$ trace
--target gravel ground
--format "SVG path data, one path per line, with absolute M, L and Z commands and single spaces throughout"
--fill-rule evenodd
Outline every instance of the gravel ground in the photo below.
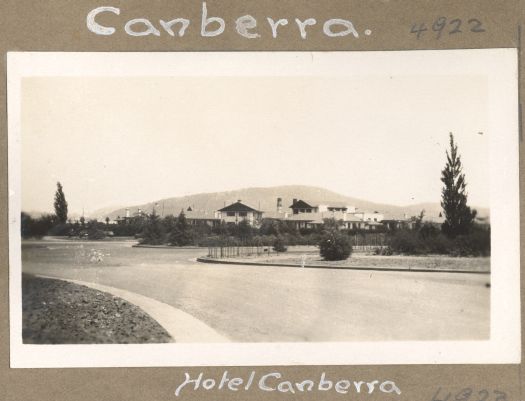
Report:
M 23 342 L 31 344 L 65 344 L 136 343 L 159 343 L 172 342 L 171 337 L 160 325 L 139 308 L 117 297 L 79 285 L 59 280 L 40 278 L 28 275 L 23 275 L 22 283 L 23 305 Z

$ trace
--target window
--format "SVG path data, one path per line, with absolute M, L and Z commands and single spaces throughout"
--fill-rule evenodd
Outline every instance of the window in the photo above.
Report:
M 227 212 L 227 216 L 230 217 L 234 217 L 235 216 L 235 212 Z
M 239 212 L 239 216 L 242 217 L 246 217 L 247 216 L 247 212 Z

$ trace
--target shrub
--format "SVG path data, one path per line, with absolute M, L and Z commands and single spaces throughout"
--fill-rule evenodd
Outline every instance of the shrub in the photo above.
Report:
M 177 227 L 170 233 L 169 238 L 169 244 L 172 246 L 186 246 L 190 245 L 194 243 L 192 233 L 188 230 L 181 230 L 181 229 Z
M 434 236 L 425 238 L 424 240 L 425 247 L 428 253 L 435 254 L 450 254 L 452 247 L 452 243 L 450 239 L 443 234 L 444 233 L 439 232 Z
M 233 224 L 228 227 L 230 235 L 234 236 L 240 239 L 243 244 L 249 244 L 251 240 L 256 233 L 257 230 L 251 226 L 247 220 L 242 220 L 237 224 Z
M 279 236 L 274 240 L 273 245 L 273 250 L 277 252 L 285 252 L 287 251 L 287 247 L 286 247 L 282 237 L 280 236 Z
M 277 237 L 274 235 L 257 235 L 259 236 L 255 236 L 245 245 L 252 246 L 273 246 L 274 242 L 275 242 Z
M 420 226 L 419 231 L 419 235 L 423 240 L 434 238 L 438 236 L 441 232 L 441 230 L 433 224 L 426 222 L 421 225 Z
M 163 225 L 158 216 L 154 212 L 150 215 L 149 215 L 142 234 L 141 244 L 158 245 L 162 245 L 165 241 L 165 230 Z
M 32 238 L 30 237 L 40 238 L 48 234 L 55 224 L 55 220 L 54 216 L 49 214 L 45 214 L 37 218 L 33 218 L 29 215 L 23 212 L 21 214 L 21 234 L 23 238 Z
M 169 236 L 169 244 L 173 246 L 186 246 L 194 244 L 193 231 L 186 218 L 184 212 L 181 212 L 177 218 L 174 226 Z
M 90 227 L 87 232 L 87 235 L 88 239 L 93 240 L 99 240 L 104 239 L 106 235 L 105 235 L 104 231 L 99 229 L 95 227 Z
M 422 225 L 419 230 L 407 230 L 409 229 L 397 230 L 389 235 L 389 246 L 394 253 L 411 254 L 446 254 L 456 256 L 490 256 L 490 228 L 484 228 L 480 226 L 473 226 L 468 234 L 459 235 L 452 239 L 448 237 L 443 233 L 434 225 L 426 223 Z
M 320 254 L 325 260 L 332 261 L 341 260 L 345 260 L 351 255 L 352 251 L 352 245 L 349 237 L 343 233 L 336 230 L 333 230 L 323 233 L 318 244 L 320 249 Z
M 491 248 L 490 239 L 490 230 L 485 230 L 475 226 L 468 235 L 458 235 L 453 241 L 453 248 L 451 254 L 455 256 L 489 256 Z
M 70 234 L 71 230 L 71 225 L 66 223 L 58 223 L 52 227 L 48 232 L 48 235 L 55 236 L 65 236 Z
M 125 223 L 115 225 L 111 228 L 115 236 L 135 236 L 140 233 L 144 230 L 144 226 L 146 223 L 146 219 L 140 219 L 136 218 Z
M 222 243 L 222 238 L 219 236 L 208 236 L 208 237 L 200 239 L 197 240 L 197 245 L 203 247 L 209 247 L 220 246 Z
M 394 254 L 393 253 L 392 249 L 388 246 L 381 248 L 376 248 L 374 251 L 374 255 L 390 256 Z
M 389 239 L 389 246 L 394 253 L 411 254 L 419 254 L 426 253 L 426 249 L 422 240 L 418 237 L 418 232 L 413 230 L 403 229 L 395 232 L 395 234 L 391 235 Z
M 33 235 L 32 231 L 33 221 L 34 221 L 29 214 L 22 212 L 21 215 L 21 234 L 22 238 L 28 238 L 32 236 Z

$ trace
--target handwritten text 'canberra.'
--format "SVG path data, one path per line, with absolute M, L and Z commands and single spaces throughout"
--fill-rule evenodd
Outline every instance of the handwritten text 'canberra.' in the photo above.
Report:
M 191 23 L 190 19 L 179 17 L 166 20 L 160 18 L 157 22 L 147 18 L 133 18 L 126 21 L 120 21 L 121 8 L 109 6 L 101 6 L 92 10 L 87 14 L 86 21 L 87 28 L 92 32 L 98 35 L 113 35 L 117 30 L 119 25 L 123 27 L 127 35 L 134 36 L 158 36 L 165 35 L 183 37 Z M 272 38 L 277 38 L 278 32 L 284 29 L 292 29 L 292 24 L 302 39 L 306 39 L 309 31 L 322 26 L 322 33 L 328 37 L 343 37 L 351 35 L 351 37 L 358 38 L 359 34 L 349 19 L 334 18 L 319 22 L 311 17 L 303 19 L 295 18 L 288 28 L 289 21 L 286 17 L 276 19 L 267 17 L 264 25 L 259 24 L 256 18 L 248 14 L 235 18 L 235 32 L 246 39 L 256 39 L 261 37 L 261 32 L 270 29 Z M 201 19 L 197 22 L 201 37 L 214 37 L 223 34 L 226 28 L 225 19 L 218 16 L 209 17 L 206 2 L 202 2 Z M 363 32 L 368 37 L 371 33 L 371 29 L 367 29 Z

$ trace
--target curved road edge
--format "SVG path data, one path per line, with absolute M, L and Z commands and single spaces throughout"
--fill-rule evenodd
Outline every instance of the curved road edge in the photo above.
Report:
M 222 259 L 217 259 L 206 257 L 199 257 L 195 259 L 200 263 L 216 264 L 239 265 L 262 266 L 273 266 L 290 267 L 303 268 L 326 269 L 353 270 L 364 270 L 388 272 L 390 271 L 403 272 L 415 272 L 438 273 L 457 273 L 480 274 L 490 274 L 490 271 L 473 271 L 465 270 L 443 269 L 438 269 L 408 268 L 385 267 L 367 266 L 338 266 L 316 265 L 308 264 L 303 267 L 301 264 L 285 263 L 257 262 L 228 260 Z
M 119 297 L 139 307 L 166 330 L 176 343 L 218 343 L 231 342 L 228 338 L 220 334 L 208 325 L 189 314 L 172 306 L 148 297 L 135 293 L 113 287 L 95 283 L 42 275 L 35 275 L 38 277 L 56 279 L 81 285 Z

